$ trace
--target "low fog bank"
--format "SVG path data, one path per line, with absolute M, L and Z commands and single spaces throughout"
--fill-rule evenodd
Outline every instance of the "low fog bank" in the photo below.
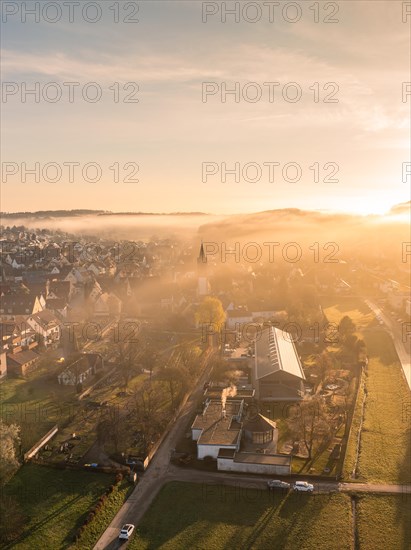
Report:
M 338 245 L 340 258 L 353 253 L 389 256 L 393 254 L 397 255 L 403 243 L 410 241 L 410 202 L 393 207 L 385 216 L 366 216 L 287 209 L 225 216 L 209 214 L 118 214 L 102 215 L 97 212 L 80 215 L 39 216 L 5 217 L 1 220 L 4 226 L 22 225 L 28 228 L 58 230 L 82 237 L 90 237 L 118 240 L 138 240 L 145 241 L 170 238 L 184 241 L 225 243 L 228 248 L 235 246 L 236 242 L 244 243 L 255 242 L 262 246 L 264 242 L 277 242 L 281 244 L 296 242 L 302 247 L 309 247 L 316 243 L 323 245 L 332 241 Z
M 338 244 L 340 253 L 339 258 L 355 253 L 388 256 L 392 254 L 398 255 L 402 248 L 402 244 L 410 241 L 410 208 L 408 204 L 394 209 L 388 214 L 384 216 L 365 216 L 342 214 L 329 214 L 312 211 L 304 211 L 296 209 L 288 209 L 269 211 L 252 214 L 237 215 L 228 217 L 222 220 L 211 220 L 199 227 L 199 236 L 203 241 L 220 243 L 224 241 L 227 246 L 233 246 L 237 242 L 244 244 L 251 241 L 261 245 L 265 242 L 278 242 L 282 245 L 292 242 L 296 242 L 302 247 L 308 247 L 317 242 L 321 245 L 331 242 Z
M 196 214 L 150 215 L 117 214 L 106 215 L 91 214 L 87 215 L 65 216 L 55 217 L 51 216 L 45 217 L 4 217 L 1 222 L 5 226 L 24 226 L 28 228 L 57 230 L 85 237 L 94 236 L 101 238 L 120 240 L 124 239 L 148 241 L 154 236 L 158 238 L 185 238 L 197 233 L 199 227 L 206 219 L 210 222 L 218 221 L 222 216 Z

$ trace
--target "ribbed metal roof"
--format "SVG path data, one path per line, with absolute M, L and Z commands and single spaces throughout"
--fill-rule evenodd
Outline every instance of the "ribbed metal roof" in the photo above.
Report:
M 255 368 L 256 380 L 270 375 L 281 370 L 299 378 L 305 379 L 305 377 L 301 363 L 294 344 L 292 338 L 291 334 L 274 327 L 271 327 L 261 333 L 261 338 L 256 341 Z

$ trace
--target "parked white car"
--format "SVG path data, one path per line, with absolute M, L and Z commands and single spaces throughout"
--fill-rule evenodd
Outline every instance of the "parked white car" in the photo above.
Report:
M 132 524 L 125 524 L 120 531 L 119 535 L 119 539 L 124 540 L 128 540 L 132 534 L 135 528 L 136 527 Z
M 314 486 L 311 484 L 307 482 L 303 481 L 296 481 L 293 486 L 293 490 L 295 491 L 302 492 L 313 492 L 314 490 Z

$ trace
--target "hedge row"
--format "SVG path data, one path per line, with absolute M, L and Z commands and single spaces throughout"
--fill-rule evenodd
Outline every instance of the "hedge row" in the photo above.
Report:
M 74 536 L 74 541 L 77 542 L 79 541 L 85 529 L 95 518 L 105 505 L 106 501 L 110 494 L 114 492 L 114 491 L 123 479 L 123 475 L 121 473 L 117 473 L 113 484 L 109 486 L 106 490 L 99 498 L 96 503 L 89 511 L 82 525 L 79 527 Z

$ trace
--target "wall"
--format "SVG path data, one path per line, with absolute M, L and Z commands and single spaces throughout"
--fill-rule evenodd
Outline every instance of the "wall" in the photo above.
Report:
M 202 429 L 198 428 L 192 428 L 192 439 L 193 441 L 197 441 L 200 436 L 202 432 Z
M 260 464 L 255 464 L 238 462 L 234 462 L 234 460 L 229 458 L 217 458 L 217 466 L 219 471 L 232 471 L 248 473 L 254 473 L 276 475 L 290 475 L 290 467 L 282 465 Z
M 253 319 L 252 316 L 248 315 L 249 316 L 228 317 L 227 320 L 227 328 L 231 329 L 235 329 L 239 331 L 243 331 L 243 325 L 251 324 Z
M 58 427 L 56 424 L 52 429 L 47 432 L 29 451 L 24 454 L 24 461 L 26 462 L 36 454 L 58 431 Z
M 1 378 L 7 375 L 7 357 L 5 352 L 0 352 L 0 378 Z
M 202 460 L 207 456 L 211 456 L 216 460 L 220 450 L 222 448 L 238 450 L 236 445 L 205 445 L 197 444 L 197 455 L 198 459 Z

